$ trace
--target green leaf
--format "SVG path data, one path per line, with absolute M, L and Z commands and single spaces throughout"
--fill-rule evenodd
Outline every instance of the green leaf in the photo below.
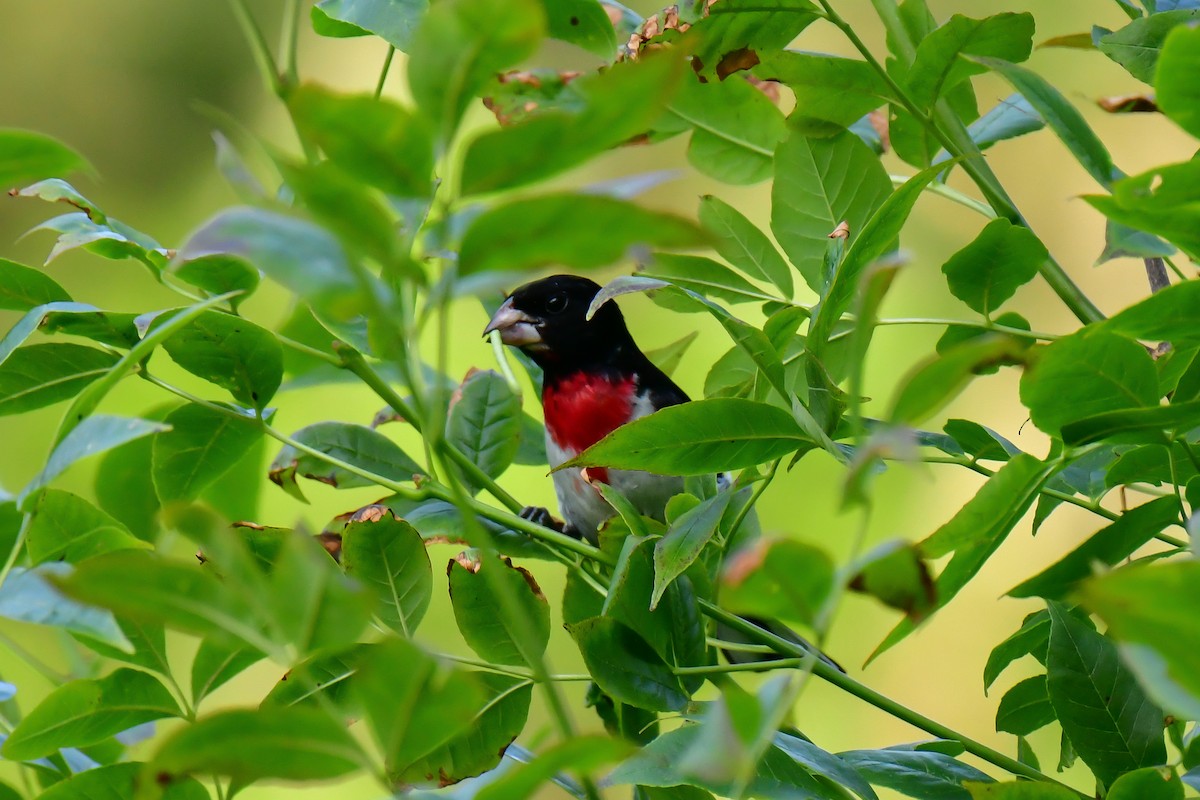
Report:
M 1171 767 L 1158 767 L 1140 769 L 1120 776 L 1113 783 L 1106 796 L 1107 800 L 1184 800 L 1184 786 Z
M 708 14 L 695 21 L 688 32 L 689 44 L 695 48 L 692 52 L 699 73 L 710 81 L 714 78 L 725 79 L 731 61 L 735 64 L 746 55 L 741 51 L 752 51 L 755 55 L 764 56 L 783 49 L 819 16 L 819 9 L 809 0 L 728 0 L 722 8 L 710 8 Z
M 542 4 L 536 0 L 452 0 L 435 4 L 425 13 L 409 47 L 408 81 L 412 95 L 425 118 L 433 123 L 443 147 L 451 139 L 466 108 L 493 75 L 531 56 L 540 43 L 546 27 Z
M 919 544 L 925 559 L 937 559 L 953 552 L 953 557 L 938 576 L 936 583 L 937 608 L 944 607 L 978 572 L 1028 510 L 1041 487 L 1053 471 L 1052 467 L 1027 454 L 1019 454 L 1006 464 L 946 523 Z M 907 636 L 915 627 L 911 620 L 903 619 L 885 638 L 872 654 L 873 659 Z
M 1050 699 L 1064 732 L 1081 758 L 1104 785 L 1111 785 L 1120 774 L 1142 767 L 1162 764 L 1167 759 L 1163 737 L 1164 713 L 1149 700 L 1132 674 L 1121 662 L 1113 643 L 1072 616 L 1058 603 L 1050 602 L 1051 629 L 1047 659 L 1048 684 Z
M 744 79 L 704 82 L 685 80 L 667 108 L 669 129 L 681 123 L 693 129 L 687 155 L 689 163 L 700 172 L 726 183 L 749 184 L 767 179 L 772 174 L 772 160 L 776 147 L 787 133 L 784 115 L 768 97 Z
M 761 539 L 735 554 L 727 562 L 722 578 L 721 598 L 723 606 L 740 613 L 764 617 L 798 621 L 810 627 L 819 627 L 821 612 L 834 586 L 834 567 L 831 559 L 823 550 L 799 541 L 787 539 Z
M 318 145 L 332 161 L 351 176 L 391 194 L 404 197 L 425 197 L 430 193 L 433 169 L 433 138 L 427 121 L 393 102 L 368 95 L 339 95 L 315 85 L 305 85 L 288 95 L 288 105 L 301 135 Z
M 390 480 L 408 482 L 413 480 L 414 475 L 423 473 L 423 469 L 413 461 L 391 440 L 376 431 L 361 425 L 327 421 L 311 425 L 296 432 L 291 438 L 304 445 L 350 465 Z M 301 500 L 305 499 L 296 482 L 296 474 L 339 488 L 349 488 L 375 485 L 373 481 L 285 444 L 270 466 L 269 478 L 286 491 Z
M 50 137 L 34 132 L 4 127 L 0 132 L 0 187 L 5 189 L 36 180 L 63 175 L 74 171 L 91 170 L 91 166 L 78 153 Z
M 191 673 L 191 690 L 194 703 L 198 705 L 212 692 L 263 658 L 263 654 L 255 649 L 240 645 L 229 646 L 210 638 L 203 638 L 192 662 Z
M 1049 613 L 1043 609 L 1026 616 L 1018 630 L 993 648 L 985 665 L 983 675 L 985 692 L 990 688 L 998 676 L 1013 662 L 1026 655 L 1034 655 L 1040 663 L 1044 663 L 1050 628 Z
M 598 154 L 644 134 L 657 119 L 683 77 L 685 62 L 675 54 L 667 52 L 616 63 L 599 74 L 573 78 L 559 94 L 573 99 L 569 106 L 547 109 L 545 98 L 524 98 L 517 110 L 534 101 L 540 107 L 527 118 L 475 138 L 468 144 L 463 162 L 462 191 L 464 195 L 483 194 L 539 181 L 579 165 Z M 502 104 L 501 89 L 493 91 L 493 110 L 499 115 L 510 113 Z M 543 87 L 560 78 L 538 79 Z M 508 81 L 501 88 L 510 88 L 516 81 Z M 549 10 L 552 18 L 561 12 Z M 559 9 L 560 3 L 547 4 Z
M 1105 247 L 1095 263 L 1096 267 L 1115 258 L 1128 257 L 1139 258 L 1168 257 L 1176 254 L 1176 248 L 1158 237 L 1107 219 L 1105 231 Z
M 655 610 L 668 586 L 692 565 L 715 534 L 732 497 L 732 492 L 726 491 L 709 498 L 672 520 L 666 533 L 654 546 L 654 585 L 649 606 L 651 611 Z
M 240 292 L 238 296 L 231 298 L 230 303 L 235 310 L 242 301 L 256 290 L 260 281 L 259 271 L 241 258 L 222 254 L 213 254 L 184 260 L 178 258 L 171 262 L 168 269 L 175 277 L 212 295 Z
M 768 53 L 754 70 L 754 74 L 761 79 L 778 81 L 787 85 L 795 95 L 797 115 L 847 127 L 865 115 L 895 99 L 892 91 L 877 71 L 864 61 L 847 58 L 789 50 Z
M 646 356 L 650 361 L 667 375 L 672 375 L 678 367 L 689 347 L 699 335 L 699 331 L 692 331 L 679 339 L 667 345 L 646 351 Z M 541 436 L 541 424 L 537 423 L 535 434 Z M 527 440 L 523 429 L 522 436 L 522 447 Z M 536 463 L 542 464 L 546 463 L 544 457 L 539 459 Z M 518 456 L 517 463 L 526 463 Z
M 97 505 L 124 525 L 137 537 L 145 541 L 153 541 L 157 536 L 159 528 L 157 518 L 159 506 L 151 475 L 152 438 L 146 437 L 110 450 L 99 459 L 93 488 Z M 146 413 L 152 417 L 164 417 L 167 409 L 156 409 Z
M 1039 675 L 1021 681 L 1013 686 L 1001 699 L 996 714 L 996 730 L 1023 736 L 1027 735 L 1055 721 L 1056 717 L 1054 709 L 1051 705 L 1048 693 L 1046 676 Z
M 17 414 L 56 403 L 74 396 L 113 367 L 119 359 L 116 355 L 94 348 L 73 344 L 36 344 L 18 348 L 0 365 L 0 415 Z
M 982 337 L 976 337 L 929 359 L 916 366 L 904 379 L 898 394 L 893 402 L 888 418 L 895 424 L 916 425 L 928 419 L 961 393 L 973 379 L 989 367 L 1022 363 L 1025 349 L 1020 341 L 1010 336 L 992 334 Z
M 1189 161 L 1156 168 L 1140 174 L 1122 179 L 1112 184 L 1112 196 L 1086 195 L 1082 198 L 1112 221 L 1144 232 L 1161 236 L 1194 258 L 1200 258 L 1200 236 L 1197 232 L 1196 222 L 1200 215 L 1197 206 L 1198 193 L 1196 180 L 1200 173 L 1200 163 Z
M 198 377 L 225 388 L 243 405 L 261 409 L 272 399 L 282 380 L 282 348 L 274 334 L 245 319 L 215 311 L 206 311 L 164 340 L 163 347 L 177 364 Z
M 547 23 L 547 34 L 552 38 L 571 43 L 609 62 L 616 57 L 616 37 L 613 24 L 603 6 L 596 0 L 541 0 Z
M 124 762 L 96 767 L 72 775 L 53 785 L 37 796 L 41 800 L 110 800 L 135 797 L 139 786 L 143 785 L 144 764 L 140 762 Z M 163 800 L 209 800 L 210 795 L 203 785 L 195 780 L 189 778 L 170 782 L 158 796 Z
M 1156 67 L 1164 42 L 1175 27 L 1200 19 L 1200 9 L 1179 9 L 1155 14 L 1134 20 L 1123 28 L 1099 37 L 1097 48 L 1139 80 L 1148 84 L 1155 84 Z
M 1020 93 L 1015 93 L 1001 101 L 967 128 L 967 133 L 980 149 L 984 150 L 1001 141 L 1017 137 L 1044 128 L 1045 123 L 1038 113 Z M 944 151 L 935 161 L 939 163 L 944 161 L 949 157 Z
M 867 221 L 892 191 L 890 179 L 876 155 L 855 135 L 845 132 L 830 138 L 809 138 L 794 132 L 775 149 L 775 180 L 772 187 L 772 206 L 771 227 L 777 241 L 812 289 L 821 294 L 823 286 L 822 266 L 829 234 L 844 220 L 849 225 L 851 241 L 858 235 Z
M 1102 529 L 1056 563 L 1010 590 L 1008 594 L 1014 597 L 1043 597 L 1049 599 L 1062 599 L 1081 581 L 1089 577 L 1095 572 L 1097 564 L 1115 566 L 1171 524 L 1178 521 L 1178 503 L 1174 497 L 1161 497 L 1126 512 L 1116 521 Z
M 988 316 L 1013 295 L 1014 291 L 1035 277 L 1039 266 L 1049 258 L 1046 248 L 1028 228 L 1014 225 L 1006 219 L 998 218 L 989 223 L 972 242 L 952 256 L 942 267 L 952 293 L 975 311 Z
M 731 304 L 771 301 L 776 299 L 755 286 L 727 267 L 711 259 L 701 256 L 661 253 L 655 253 L 642 267 L 641 275 L 660 279 L 703 296 L 718 299 Z
M 1064 443 L 1071 446 L 1078 446 L 1104 440 L 1118 442 L 1163 443 L 1163 431 L 1191 430 L 1200 422 L 1200 400 L 1174 405 L 1103 413 L 1062 426 L 1062 435 Z
M 290 669 L 261 702 L 260 707 L 278 707 L 301 705 L 325 710 L 335 709 L 349 719 L 360 717 L 363 713 L 354 694 L 355 678 L 362 664 L 376 653 L 379 643 L 360 643 L 340 651 L 320 653 Z
M 117 260 L 132 258 L 142 263 L 157 277 L 167 261 L 167 251 L 154 239 L 110 217 L 104 217 L 95 207 L 89 207 L 87 211 L 73 212 L 55 217 L 34 227 L 30 232 L 46 230 L 59 234 L 57 240 L 46 260 L 47 264 L 66 252 L 78 248 L 106 259 Z M 40 196 L 50 200 L 58 197 L 47 197 L 45 193 L 30 193 L 36 187 L 28 187 L 20 193 L 24 196 Z
M 1193 82 L 1188 80 L 1188 76 L 1193 74 L 1200 59 L 1200 36 L 1193 25 L 1177 26 L 1168 37 L 1164 45 L 1155 78 L 1156 98 L 1160 108 L 1168 117 L 1194 136 L 1200 137 L 1200 97 Z M 1197 11 L 1187 12 L 1195 16 Z
M 584 620 L 568 627 L 568 631 L 578 646 L 590 674 L 604 692 L 619 701 L 636 707 L 659 711 L 680 711 L 686 707 L 689 698 L 679 679 L 646 641 L 632 629 L 612 618 L 603 616 Z
M 521 425 L 521 398 L 513 392 L 501 375 L 492 370 L 471 372 L 461 384 L 457 398 L 451 405 L 447 418 L 446 439 L 491 478 L 497 478 L 513 463 L 520 445 Z
M 122 633 L 132 648 L 128 651 L 92 639 L 82 638 L 74 634 L 74 638 L 94 652 L 107 658 L 141 667 L 164 677 L 171 674 L 171 667 L 168 655 L 164 628 L 158 624 L 141 622 L 125 618 L 118 621 L 118 625 Z
M 407 522 L 397 518 L 391 510 L 380 506 L 370 506 L 356 513 L 343 531 L 341 558 L 346 574 L 357 580 L 373 592 L 377 599 L 376 612 L 388 627 L 406 637 L 411 637 L 427 610 L 432 593 L 432 573 L 429 558 L 420 534 Z
M 1031 54 L 1034 17 L 1027 13 L 1002 13 L 979 20 L 956 15 L 919 41 L 915 57 L 906 77 L 909 90 L 918 106 L 928 111 L 937 99 L 972 75 L 982 73 L 986 68 L 959 56 L 989 57 L 1012 62 L 1024 61 Z
M 936 590 L 929 568 L 915 545 L 901 540 L 895 540 L 878 545 L 854 565 L 855 571 L 847 586 L 853 590 L 874 596 L 886 605 L 902 611 L 914 622 L 918 622 L 930 613 L 936 606 Z
M 1112 331 L 1136 338 L 1151 340 L 1163 340 L 1179 343 L 1200 341 L 1200 335 L 1193 325 L 1188 324 L 1190 310 L 1200 301 L 1200 284 L 1190 281 L 1186 281 L 1163 289 L 1126 308 L 1105 322 L 1103 326 Z
M 346 320 L 364 309 L 365 301 L 343 250 L 334 237 L 322 228 L 301 219 L 262 209 L 236 207 L 219 213 L 190 235 L 179 249 L 177 259 L 188 260 L 218 254 L 241 257 L 334 320 Z
M 847 764 L 839 757 L 823 750 L 804 738 L 783 733 L 776 733 L 773 745 L 816 775 L 834 782 L 840 786 L 850 790 L 863 800 L 877 800 L 877 796 L 867 781 L 854 769 Z
M 368 759 L 341 722 L 320 710 L 301 707 L 285 707 L 255 710 L 241 709 L 222 711 L 179 729 L 159 747 L 147 771 L 161 782 L 195 774 L 228 776 L 241 785 L 265 778 L 299 781 L 326 780 L 348 774 L 365 766 Z
M 313 8 L 311 13 L 314 30 L 321 35 L 343 37 L 374 33 L 402 52 L 407 52 L 419 23 L 429 6 L 428 0 L 320 0 Z
M 964 783 L 969 782 L 991 782 L 991 778 L 984 773 L 943 753 L 930 750 L 903 749 L 899 747 L 876 750 L 857 750 L 838 753 L 839 757 L 874 785 L 887 787 L 917 800 L 965 800 Z
M 59 747 L 92 745 L 140 723 L 180 715 L 178 704 L 159 680 L 145 672 L 122 667 L 101 679 L 85 679 L 68 682 L 52 692 L 22 720 L 9 736 L 0 749 L 6 759 L 29 760 L 54 753 Z
M 468 550 L 450 560 L 447 566 L 450 593 L 455 619 L 462 635 L 473 651 L 488 662 L 518 666 L 529 666 L 528 655 L 540 656 L 545 650 L 550 634 L 549 604 L 532 574 L 507 559 L 501 561 L 496 557 Z M 504 611 L 507 607 L 501 600 L 501 590 L 515 601 L 522 612 L 513 619 Z M 492 572 L 491 578 L 482 573 L 486 570 Z
M 630 744 L 618 739 L 594 735 L 587 735 L 565 740 L 548 748 L 531 761 L 513 768 L 482 788 L 476 796 L 477 800 L 524 800 L 535 795 L 539 788 L 565 770 L 586 774 L 630 755 L 633 748 Z
M 791 298 L 794 292 L 791 269 L 764 232 L 752 223 L 736 209 L 714 195 L 706 195 L 701 198 L 698 217 L 700 223 L 714 238 L 714 248 L 724 259 L 750 277 L 768 281 L 778 288 L 784 298 Z
M 39 306 L 54 302 L 68 302 L 72 299 L 59 284 L 43 272 L 0 257 L 0 309 L 7 310 L 27 311 Z
M 934 166 L 926 169 L 910 178 L 876 208 L 859 232 L 852 228 L 850 244 L 844 259 L 836 267 L 827 285 L 823 285 L 822 300 L 815 312 L 809 331 L 810 350 L 814 341 L 819 347 L 825 344 L 842 314 L 850 309 L 865 271 L 880 258 L 894 249 L 901 230 L 921 192 L 937 175 L 941 168 Z
M 1067 787 L 1039 781 L 1023 781 L 1011 783 L 964 783 L 964 787 L 969 791 L 970 800 L 1078 800 L 1079 795 Z
M 1022 402 L 1029 408 L 1031 420 L 1043 431 L 1052 435 L 1058 434 L 1065 424 L 1106 412 L 1154 406 L 1158 401 L 1157 380 L 1152 359 L 1143 347 L 1129 339 L 1102 328 L 1088 327 L 1036 351 L 1037 356 L 1022 377 L 1020 391 Z
M 813 443 L 787 412 L 775 406 L 744 399 L 718 398 L 671 406 L 619 428 L 563 466 L 604 466 L 677 475 L 698 475 L 753 466 L 782 456 Z
M 1195 646 L 1197 621 L 1186 613 L 1190 603 L 1196 598 L 1200 584 L 1195 582 L 1200 575 L 1200 562 L 1189 560 L 1149 566 L 1135 566 L 1085 581 L 1078 590 L 1080 600 L 1107 623 L 1109 634 L 1124 644 L 1123 649 L 1133 645 L 1143 646 L 1161 658 L 1165 665 L 1164 677 L 1190 695 L 1194 706 L 1200 696 L 1200 653 Z M 1168 700 L 1154 682 L 1144 681 L 1148 690 L 1164 701 Z
M 195 404 L 187 404 L 171 412 L 164 421 L 171 429 L 155 437 L 152 446 L 152 473 L 156 493 L 164 503 L 179 500 L 190 501 L 237 463 L 245 452 L 253 447 L 262 437 L 261 425 L 250 417 L 237 417 Z
M 14 567 L 0 587 L 0 617 L 16 621 L 59 628 L 105 643 L 122 650 L 131 651 L 132 646 L 111 614 L 105 610 L 81 604 L 67 597 L 56 587 L 55 582 L 72 573 L 71 565 L 53 561 L 30 569 Z
M 149 546 L 132 535 L 124 525 L 77 495 L 54 489 L 43 489 L 32 497 L 31 518 L 27 532 L 26 545 L 31 563 L 35 565 L 50 561 L 62 561 L 77 563 L 89 557 L 117 549 L 143 549 Z
M 531 198 L 512 200 L 492 208 L 476 218 L 465 233 L 460 253 L 460 270 L 463 275 L 487 270 L 528 269 L 554 264 L 583 269 L 605 266 L 623 258 L 629 249 L 638 245 L 667 248 L 695 247 L 705 244 L 705 236 L 693 223 L 671 214 L 648 210 L 615 198 L 593 195 L 551 194 Z
M 30 494 L 50 483 L 80 459 L 101 453 L 139 438 L 168 430 L 165 425 L 141 419 L 104 415 L 93 415 L 86 418 L 76 426 L 56 445 L 43 469 L 22 492 L 22 505 Z
M 1043 78 L 1035 73 L 1004 60 L 992 58 L 978 58 L 980 63 L 1004 77 L 1029 103 L 1090 175 L 1103 186 L 1108 186 L 1122 174 L 1114 165 L 1107 149 L 1077 109 L 1069 103 L 1061 93 Z

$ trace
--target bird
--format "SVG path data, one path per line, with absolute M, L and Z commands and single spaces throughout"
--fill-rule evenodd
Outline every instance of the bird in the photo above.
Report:
M 498 331 L 502 342 L 525 352 L 543 371 L 542 395 L 548 463 L 555 469 L 624 424 L 670 406 L 690 402 L 690 397 L 640 350 L 629 331 L 619 307 L 613 300 L 603 303 L 589 320 L 587 313 L 602 286 L 585 277 L 561 274 L 532 281 L 513 290 L 486 324 L 484 336 Z M 551 473 L 563 522 L 559 525 L 544 507 L 525 507 L 523 517 L 595 543 L 602 525 L 618 513 L 593 485 L 599 481 L 619 491 L 641 514 L 663 522 L 668 499 L 684 491 L 683 478 L 632 470 L 568 467 Z M 837 670 L 843 669 L 808 641 L 778 621 L 744 618 L 800 645 Z M 734 663 L 772 659 L 736 651 L 725 651 L 726 659 Z M 717 634 L 726 641 L 749 642 L 742 634 L 721 624 Z M 731 483 L 727 474 L 718 477 L 718 488 L 727 488 Z

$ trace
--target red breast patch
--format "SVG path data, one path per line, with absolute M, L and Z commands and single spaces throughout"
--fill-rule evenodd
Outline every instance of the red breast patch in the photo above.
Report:
M 587 448 L 629 420 L 632 412 L 636 383 L 632 377 L 622 378 L 588 374 L 580 372 L 545 387 L 543 394 L 544 414 L 548 432 L 556 445 L 565 450 L 576 453 Z M 591 470 L 589 474 L 593 480 L 601 478 L 598 470 Z

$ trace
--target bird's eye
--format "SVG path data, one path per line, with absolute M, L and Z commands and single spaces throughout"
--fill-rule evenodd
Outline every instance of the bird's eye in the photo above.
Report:
M 559 293 L 550 296 L 546 301 L 546 308 L 548 312 L 556 314 L 565 310 L 568 304 L 568 299 L 567 294 Z

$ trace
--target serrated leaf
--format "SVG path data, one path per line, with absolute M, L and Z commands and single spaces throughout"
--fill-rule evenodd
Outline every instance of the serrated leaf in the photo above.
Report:
M 1166 757 L 1163 735 L 1163 712 L 1152 703 L 1139 686 L 1134 676 L 1121 662 L 1114 644 L 1070 615 L 1059 603 L 1050 602 L 1051 629 L 1047 658 L 1049 697 L 1064 732 L 1081 758 L 1103 784 L 1110 785 L 1121 774 L 1141 767 L 1162 764 Z
M 384 623 L 405 637 L 411 637 L 427 610 L 432 592 L 432 573 L 429 558 L 420 534 L 407 522 L 398 518 L 389 510 L 379 506 L 368 507 L 369 513 L 357 513 L 342 532 L 342 563 L 347 574 L 369 588 L 376 596 L 376 612 Z
M 545 650 L 550 634 L 549 604 L 532 574 L 507 559 L 503 561 L 487 554 L 468 552 L 451 559 L 447 566 L 451 602 L 458 627 L 468 645 L 481 657 L 493 663 L 528 667 L 530 655 L 540 656 Z M 500 610 L 509 607 L 500 600 L 500 591 L 507 594 L 522 611 L 515 619 Z M 489 570 L 493 572 L 490 578 L 482 573 Z
M 72 681 L 57 688 L 29 713 L 11 733 L 0 749 L 5 757 L 14 760 L 28 760 L 51 754 L 61 747 L 91 745 L 141 723 L 180 715 L 179 706 L 168 690 L 157 678 L 139 670 L 121 668 L 100 679 L 84 679 Z

